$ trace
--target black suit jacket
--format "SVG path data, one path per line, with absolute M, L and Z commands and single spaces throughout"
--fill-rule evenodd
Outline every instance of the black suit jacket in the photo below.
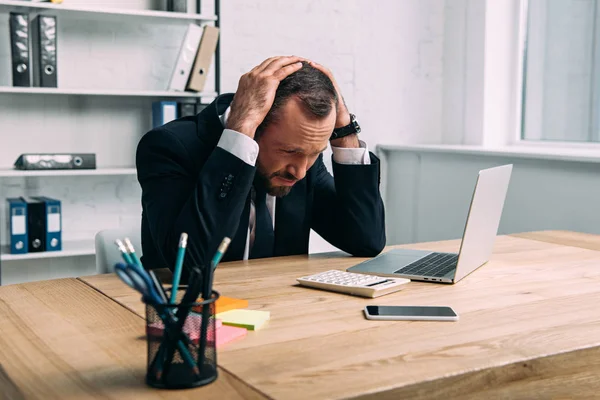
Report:
M 148 132 L 139 142 L 136 157 L 138 179 L 142 189 L 142 229 L 143 265 L 149 269 L 166 267 L 173 268 L 180 234 L 186 231 L 189 235 L 188 246 L 184 265 L 188 267 L 195 265 L 202 267 L 209 264 L 224 236 L 232 237 L 232 242 L 222 261 L 239 260 L 243 258 L 249 221 L 250 193 L 256 168 L 217 146 L 223 128 L 219 115 L 223 114 L 233 99 L 233 94 L 223 94 L 196 116 L 181 118 Z M 311 227 L 332 245 L 355 256 L 376 256 L 385 245 L 384 208 L 379 191 L 380 171 L 379 160 L 371 153 L 371 165 L 344 165 L 333 163 L 334 179 L 326 169 L 321 155 L 307 173 L 306 177 L 295 184 L 288 195 L 276 201 L 274 256 L 307 254 Z

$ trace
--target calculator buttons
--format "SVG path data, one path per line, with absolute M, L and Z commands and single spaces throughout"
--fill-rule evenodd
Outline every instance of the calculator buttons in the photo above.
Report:
M 404 284 L 411 281 L 403 278 L 389 278 L 334 270 L 324 272 L 296 279 L 302 285 L 315 288 L 372 298 L 400 290 Z

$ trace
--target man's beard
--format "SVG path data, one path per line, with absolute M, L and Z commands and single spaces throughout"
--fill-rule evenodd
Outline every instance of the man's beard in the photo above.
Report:
M 298 180 L 294 176 L 286 172 L 276 172 L 271 174 L 267 174 L 258 166 L 256 177 L 260 180 L 261 184 L 265 187 L 267 193 L 278 198 L 283 197 L 290 193 L 293 186 L 274 186 L 271 181 L 271 179 L 278 176 L 290 180 Z

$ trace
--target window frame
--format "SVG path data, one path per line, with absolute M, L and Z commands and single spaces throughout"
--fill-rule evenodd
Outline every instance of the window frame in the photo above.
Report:
M 523 138 L 524 134 L 526 115 L 526 89 L 525 84 L 528 52 L 529 30 L 529 22 L 530 0 L 518 0 L 519 4 L 518 18 L 514 21 L 513 28 L 517 30 L 518 39 L 515 51 L 516 57 L 516 78 L 514 82 L 515 104 L 514 108 L 515 116 L 515 129 L 507 135 L 506 144 L 512 147 L 534 147 L 550 149 L 558 149 L 562 148 L 573 149 L 589 149 L 600 150 L 600 40 L 594 40 L 593 70 L 593 96 L 591 109 L 599 110 L 590 117 L 591 125 L 594 126 L 595 138 L 590 135 L 590 140 L 584 141 L 529 139 Z M 596 1 L 595 14 L 596 22 L 594 31 L 596 35 L 600 18 L 600 6 Z

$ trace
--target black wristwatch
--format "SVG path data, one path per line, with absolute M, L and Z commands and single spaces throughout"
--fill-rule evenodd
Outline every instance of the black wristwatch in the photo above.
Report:
M 332 140 L 344 137 L 348 135 L 361 132 L 361 129 L 358 123 L 354 114 L 350 114 L 351 122 L 346 126 L 334 129 L 334 130 L 330 138 Z

